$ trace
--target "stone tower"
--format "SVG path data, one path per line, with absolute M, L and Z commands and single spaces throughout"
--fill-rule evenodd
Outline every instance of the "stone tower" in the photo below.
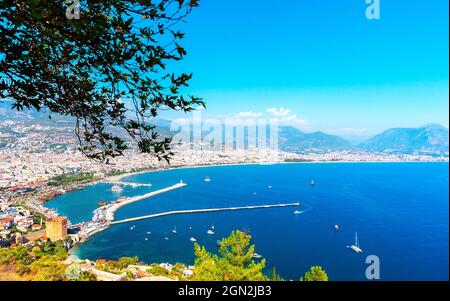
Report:
M 50 219 L 47 220 L 46 225 L 46 235 L 50 240 L 54 242 L 59 240 L 63 240 L 67 235 L 67 218 L 63 216 L 57 216 L 57 217 Z

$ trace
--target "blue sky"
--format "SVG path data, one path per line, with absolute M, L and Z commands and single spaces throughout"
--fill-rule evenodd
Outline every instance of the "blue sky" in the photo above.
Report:
M 448 1 L 438 0 L 380 0 L 381 20 L 368 20 L 365 15 L 367 5 L 364 0 L 284 0 L 280 1 L 258 0 L 202 0 L 199 7 L 190 16 L 182 28 L 187 34 L 183 44 L 189 53 L 186 59 L 177 63 L 175 70 L 195 73 L 189 92 L 204 98 L 207 103 L 207 114 L 213 116 L 233 116 L 237 114 L 263 116 L 278 115 L 295 125 L 308 131 L 321 130 L 356 139 L 366 137 L 390 127 L 416 127 L 433 121 L 448 126 L 449 121 L 448 114 Z

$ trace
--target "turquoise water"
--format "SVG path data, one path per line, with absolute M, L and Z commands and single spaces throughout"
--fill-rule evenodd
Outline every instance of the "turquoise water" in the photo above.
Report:
M 448 228 L 449 168 L 448 163 L 325 163 L 311 164 L 249 165 L 184 169 L 142 174 L 128 177 L 124 181 L 152 183 L 154 187 L 126 188 L 122 194 L 128 196 L 141 194 L 171 185 L 182 179 L 188 183 L 187 187 L 122 207 L 116 214 L 116 220 L 172 210 L 299 202 L 303 204 L 299 209 L 304 212 L 298 215 L 292 214 L 296 207 L 169 216 L 116 225 L 96 235 L 76 249 L 76 254 L 82 258 L 96 259 L 101 258 L 113 259 L 123 256 L 138 256 L 145 262 L 176 262 L 193 263 L 193 245 L 188 239 L 192 236 L 211 251 L 217 251 L 216 240 L 227 235 L 236 228 L 250 231 L 257 252 L 266 258 L 268 270 L 275 265 L 279 274 L 288 279 L 297 279 L 312 265 L 323 265 L 331 280 L 365 280 L 366 255 L 377 255 L 381 261 L 381 280 L 448 280 Z M 113 200 L 121 196 L 110 191 L 111 184 L 98 184 L 56 198 L 48 203 L 49 207 L 55 208 L 74 222 L 90 219 L 99 200 Z M 363 253 L 355 254 L 346 247 L 353 243 L 356 231 Z M 206 232 L 214 224 L 216 233 L 210 236 Z M 203 182 L 206 175 L 213 180 L 209 183 Z M 315 179 L 315 187 L 309 185 L 311 179 Z M 339 224 L 340 230 L 334 231 L 334 224 Z M 177 234 L 170 232 L 176 226 Z

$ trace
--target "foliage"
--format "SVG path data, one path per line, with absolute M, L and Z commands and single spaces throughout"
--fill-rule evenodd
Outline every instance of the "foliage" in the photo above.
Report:
M 149 274 L 156 276 L 168 276 L 170 274 L 168 270 L 163 267 L 160 266 L 155 264 L 156 265 L 152 265 L 147 271 Z
M 80 279 L 79 277 L 78 281 L 97 281 L 97 280 L 96 276 L 92 273 L 87 271 L 82 271 L 80 274 Z
M 30 266 L 30 270 L 34 275 L 33 279 L 37 281 L 60 281 L 65 280 L 65 276 L 66 266 L 61 262 L 59 257 L 54 255 L 45 255 L 33 262 Z
M 72 183 L 76 183 L 91 182 L 96 180 L 97 179 L 94 175 L 93 173 L 69 173 L 65 174 L 56 176 L 49 180 L 48 184 L 54 186 L 62 185 L 66 185 Z
M 42 242 L 39 247 L 39 251 L 34 252 L 37 256 L 52 255 L 53 255 L 60 260 L 62 260 L 66 259 L 68 255 L 67 251 L 64 246 L 64 243 L 61 241 L 54 242 L 48 241 L 46 242 Z
M 81 263 L 79 262 L 75 262 L 77 263 L 73 263 L 66 269 L 65 273 L 67 280 L 74 281 L 95 281 L 97 280 L 96 275 L 88 271 L 83 271 L 81 268 Z
M 312 266 L 309 271 L 306 272 L 304 276 L 300 278 L 300 281 L 328 281 L 328 277 L 326 273 L 321 266 Z
M 138 263 L 139 261 L 139 257 L 137 256 L 133 256 L 135 257 L 120 257 L 118 261 L 118 267 L 121 268 L 126 268 L 130 265 L 134 265 Z
M 278 274 L 277 274 L 275 266 L 274 268 L 273 266 L 272 271 L 271 281 L 283 281 L 282 277 Z
M 15 264 L 15 272 L 20 275 L 31 274 L 33 280 L 65 280 L 65 265 L 61 262 L 67 258 L 67 252 L 64 248 L 61 242 L 54 243 L 50 242 L 47 242 L 35 247 L 27 246 L 20 246 L 8 248 L 0 248 L 0 265 L 7 264 Z
M 258 263 L 252 260 L 255 246 L 250 244 L 250 236 L 240 231 L 233 231 L 229 237 L 222 240 L 219 250 L 219 255 L 209 253 L 205 248 L 200 246 L 196 243 L 194 244 L 195 254 L 195 272 L 192 280 L 200 280 L 204 281 L 213 280 L 217 281 L 220 280 L 248 280 L 252 281 L 259 280 L 269 280 L 262 272 L 265 266 L 265 258 Z
M 134 257 L 121 257 L 117 260 L 112 260 L 105 263 L 97 263 L 96 268 L 103 271 L 112 273 L 117 274 L 121 274 L 126 271 L 127 267 L 130 265 L 136 264 L 139 262 L 139 258 L 136 256 Z
M 11 99 L 16 110 L 47 108 L 51 113 L 74 116 L 76 121 L 76 132 L 79 139 L 81 151 L 91 158 L 107 161 L 111 157 L 120 156 L 129 147 L 124 138 L 113 129 L 120 129 L 129 136 L 141 152 L 157 154 L 158 158 L 168 160 L 171 154 L 169 150 L 170 138 L 161 138 L 149 122 L 162 110 L 171 110 L 188 112 L 199 106 L 204 106 L 204 102 L 198 97 L 184 95 L 182 90 L 189 85 L 192 74 L 169 72 L 168 66 L 183 59 L 187 52 L 179 43 L 185 36 L 177 27 L 198 4 L 200 0 L 79 0 L 80 18 L 68 18 L 66 12 L 73 13 L 69 6 L 73 3 L 59 0 L 0 0 L 0 77 L 0 99 Z

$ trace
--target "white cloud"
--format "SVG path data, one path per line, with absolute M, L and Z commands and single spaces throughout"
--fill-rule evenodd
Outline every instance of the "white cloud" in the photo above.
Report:
M 266 112 L 277 118 L 280 125 L 289 125 L 304 129 L 307 123 L 306 121 L 298 117 L 297 114 L 293 113 L 291 109 L 289 109 L 282 107 L 277 108 L 275 107 L 271 107 L 266 110 Z
M 307 122 L 305 120 L 298 118 L 296 114 L 291 114 L 293 115 L 290 115 L 283 117 L 280 118 L 279 121 L 282 124 L 288 124 L 300 127 L 304 126 Z
M 254 118 L 262 116 L 262 113 L 258 112 L 248 111 L 244 112 L 238 112 L 240 113 L 236 114 L 236 118 Z
M 272 107 L 267 109 L 266 112 L 270 113 L 275 116 L 278 117 L 284 117 L 288 116 L 291 112 L 291 111 L 292 110 L 281 107 L 279 108 Z

